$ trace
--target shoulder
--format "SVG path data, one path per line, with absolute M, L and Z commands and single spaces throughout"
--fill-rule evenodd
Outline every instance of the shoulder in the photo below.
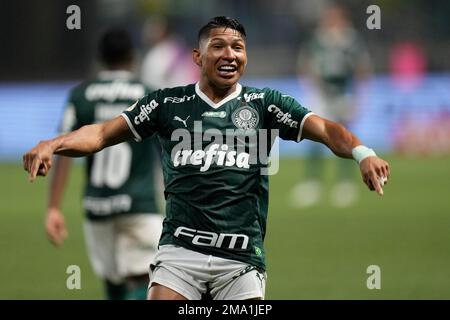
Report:
M 158 99 L 160 103 L 180 103 L 194 99 L 196 94 L 195 90 L 195 86 L 193 83 L 188 85 L 161 89 L 154 92 Z
M 92 84 L 96 82 L 92 80 L 86 80 L 75 85 L 75 86 L 70 89 L 69 93 L 69 97 L 72 99 L 77 99 L 82 98 L 85 96 L 85 92 L 88 87 Z
M 272 88 L 266 87 L 260 88 L 248 86 L 243 86 L 242 88 L 242 92 L 245 93 L 256 93 L 254 94 L 262 93 L 264 96 L 269 95 L 278 94 L 282 94 L 277 90 Z
M 258 88 L 246 86 L 244 87 L 243 88 L 243 96 L 246 100 L 248 102 L 252 101 L 256 102 L 258 100 L 264 102 L 271 102 L 281 100 L 281 99 L 291 97 L 288 95 L 284 94 L 278 90 L 266 87 L 262 88 Z
M 139 105 L 144 105 L 149 104 L 153 106 L 172 104 L 177 104 L 189 101 L 195 98 L 195 89 L 194 85 L 188 85 L 186 86 L 181 86 L 177 87 L 160 89 L 150 92 L 140 99 L 138 102 Z
M 170 95 L 189 94 L 194 94 L 195 92 L 195 84 L 189 84 L 189 85 L 173 87 L 169 88 L 162 89 L 162 94 L 166 95 Z

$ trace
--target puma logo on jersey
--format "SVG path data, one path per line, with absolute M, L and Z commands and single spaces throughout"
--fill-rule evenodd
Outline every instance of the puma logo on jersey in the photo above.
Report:
M 261 288 L 264 288 L 264 275 L 262 275 L 258 270 L 256 273 L 256 277 L 259 279 Z
M 184 120 L 177 116 L 174 116 L 173 120 L 175 120 L 183 123 L 186 128 L 187 128 L 187 124 L 186 122 L 189 118 L 191 116 L 189 116 Z

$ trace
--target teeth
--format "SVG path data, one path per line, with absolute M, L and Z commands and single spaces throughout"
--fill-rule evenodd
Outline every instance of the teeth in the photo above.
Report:
M 222 66 L 218 68 L 220 69 L 218 70 L 225 71 L 234 71 L 236 68 L 233 66 Z

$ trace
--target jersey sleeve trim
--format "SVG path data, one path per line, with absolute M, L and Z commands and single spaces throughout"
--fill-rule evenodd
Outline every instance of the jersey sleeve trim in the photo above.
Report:
M 306 114 L 303 118 L 300 124 L 300 126 L 297 138 L 297 142 L 300 142 L 302 138 L 302 133 L 305 122 L 308 117 L 312 115 L 316 115 L 314 114 L 316 113 L 310 112 Z
M 75 107 L 73 103 L 69 103 L 64 111 L 62 120 L 59 127 L 59 134 L 66 134 L 72 131 L 73 131 L 75 125 L 77 121 Z
M 132 123 L 126 114 L 122 113 L 121 116 L 126 120 L 127 124 L 132 132 L 135 138 L 133 139 L 136 141 L 142 141 L 142 138 L 135 129 Z

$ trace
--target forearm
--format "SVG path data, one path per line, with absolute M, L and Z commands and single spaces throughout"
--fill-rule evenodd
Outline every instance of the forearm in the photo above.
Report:
M 324 144 L 336 155 L 343 158 L 353 158 L 352 151 L 356 146 L 361 145 L 361 141 L 341 124 L 331 121 L 325 119 L 315 115 L 311 115 L 306 122 L 303 131 L 304 132 L 303 137 L 307 139 L 319 142 Z
M 104 123 L 84 126 L 78 130 L 72 132 L 47 141 L 43 141 L 23 155 L 23 161 L 24 169 L 30 173 L 29 177 L 30 181 L 34 181 L 37 175 L 44 176 L 50 171 L 53 154 L 57 154 L 72 157 L 85 156 L 96 152 L 108 147 L 130 139 L 134 136 L 122 115 L 117 117 Z
M 102 136 L 103 125 L 98 124 L 84 126 L 79 129 L 65 135 L 60 136 L 49 141 L 55 155 L 56 154 L 71 157 L 79 157 L 88 155 L 99 151 L 106 147 L 106 142 L 101 138 Z
M 327 120 L 316 115 L 311 115 L 306 121 L 304 125 L 302 137 L 311 140 L 323 143 L 335 154 L 340 157 L 347 158 L 354 158 L 359 164 L 362 176 L 364 181 L 370 190 L 376 190 L 378 194 L 383 195 L 383 191 L 382 186 L 386 183 L 390 173 L 389 166 L 385 161 L 377 157 L 373 150 L 362 145 L 359 139 L 343 126 L 332 121 Z
M 61 206 L 62 201 L 67 179 L 70 169 L 72 163 L 72 159 L 67 157 L 59 156 L 55 156 L 54 163 L 54 169 L 50 185 L 48 204 L 48 210 L 55 209 L 59 210 Z
M 352 151 L 355 147 L 362 144 L 358 137 L 357 137 L 343 126 L 337 123 L 327 122 L 326 129 L 327 133 L 326 138 L 324 142 L 334 154 L 340 157 L 345 158 L 353 158 Z

